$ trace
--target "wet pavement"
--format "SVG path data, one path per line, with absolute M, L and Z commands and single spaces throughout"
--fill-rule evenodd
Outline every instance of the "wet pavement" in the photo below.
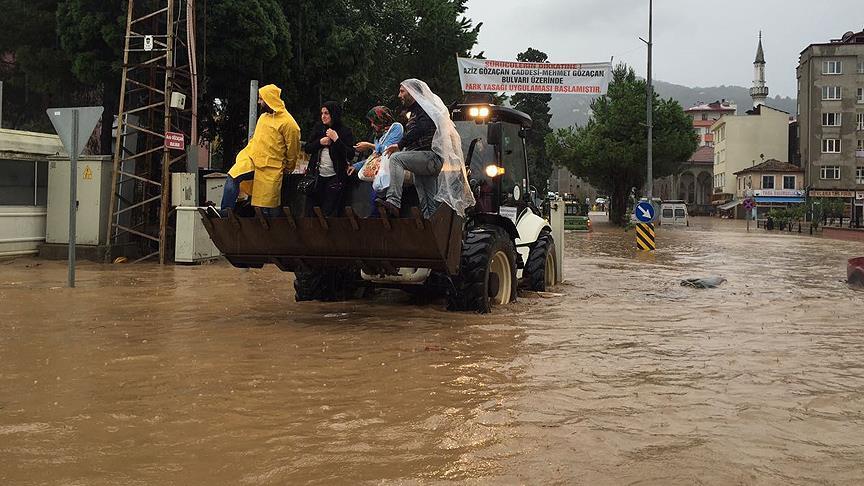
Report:
M 747 233 L 738 222 L 694 219 L 691 228 L 660 229 L 656 254 L 638 254 L 632 235 L 600 225 L 592 234 L 568 234 L 565 269 L 568 280 L 551 294 L 523 296 L 517 303 L 486 316 L 445 312 L 441 303 L 416 305 L 400 292 L 387 292 L 367 301 L 325 304 L 293 303 L 292 278 L 273 267 L 243 272 L 222 264 L 171 267 L 81 264 L 77 290 L 66 289 L 64 263 L 22 259 L 0 262 L 0 484 L 123 485 L 184 484 L 420 484 L 450 482 L 477 484 L 862 484 L 864 468 L 864 292 L 849 290 L 844 282 L 846 258 L 864 253 L 860 244 L 785 234 Z M 729 279 L 720 289 L 701 290 L 679 286 L 681 278 L 719 275 Z

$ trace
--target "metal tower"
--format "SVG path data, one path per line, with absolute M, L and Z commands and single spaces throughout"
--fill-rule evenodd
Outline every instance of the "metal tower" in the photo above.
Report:
M 157 257 L 161 265 L 166 262 L 169 237 L 171 173 L 187 171 L 187 149 L 197 147 L 197 84 L 195 38 L 195 0 L 128 0 L 126 31 L 119 108 L 116 124 L 113 174 L 108 229 L 108 254 L 135 256 L 137 262 Z M 191 160 L 190 168 L 198 165 Z

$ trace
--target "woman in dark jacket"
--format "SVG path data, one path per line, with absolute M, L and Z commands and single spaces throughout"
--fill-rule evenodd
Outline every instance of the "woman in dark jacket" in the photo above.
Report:
M 317 187 L 315 192 L 307 196 L 306 207 L 306 214 L 312 216 L 314 207 L 321 207 L 325 216 L 338 216 L 343 203 L 343 195 L 347 177 L 347 167 L 355 155 L 353 134 L 350 128 L 342 124 L 342 108 L 337 102 L 329 101 L 322 106 L 320 111 L 321 121 L 313 129 L 304 149 L 310 156 L 309 165 L 310 169 L 317 169 L 319 174 Z

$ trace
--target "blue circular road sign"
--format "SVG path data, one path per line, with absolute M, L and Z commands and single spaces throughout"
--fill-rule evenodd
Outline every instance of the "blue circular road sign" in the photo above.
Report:
M 654 206 L 648 201 L 640 201 L 636 206 L 634 212 L 637 220 L 643 223 L 647 223 L 654 222 L 656 218 L 656 212 Z

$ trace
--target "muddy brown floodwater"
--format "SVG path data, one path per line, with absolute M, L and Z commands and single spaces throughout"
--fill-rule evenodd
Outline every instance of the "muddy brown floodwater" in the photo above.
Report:
M 864 294 L 845 287 L 845 258 L 864 253 L 863 245 L 794 235 L 747 233 L 735 222 L 701 220 L 688 229 L 660 230 L 656 255 L 637 254 L 630 235 L 599 226 L 596 233 L 567 235 L 566 283 L 557 289 L 561 296 L 529 296 L 488 316 L 444 312 L 442 304 L 414 305 L 400 292 L 387 292 L 367 302 L 295 304 L 290 277 L 274 267 L 242 272 L 224 264 L 172 267 L 81 264 L 78 289 L 66 289 L 64 263 L 22 259 L 0 262 L 0 485 L 401 484 L 460 482 L 487 484 L 862 484 L 864 473 Z M 717 274 L 729 279 L 721 288 L 703 291 L 679 286 L 680 278 Z

